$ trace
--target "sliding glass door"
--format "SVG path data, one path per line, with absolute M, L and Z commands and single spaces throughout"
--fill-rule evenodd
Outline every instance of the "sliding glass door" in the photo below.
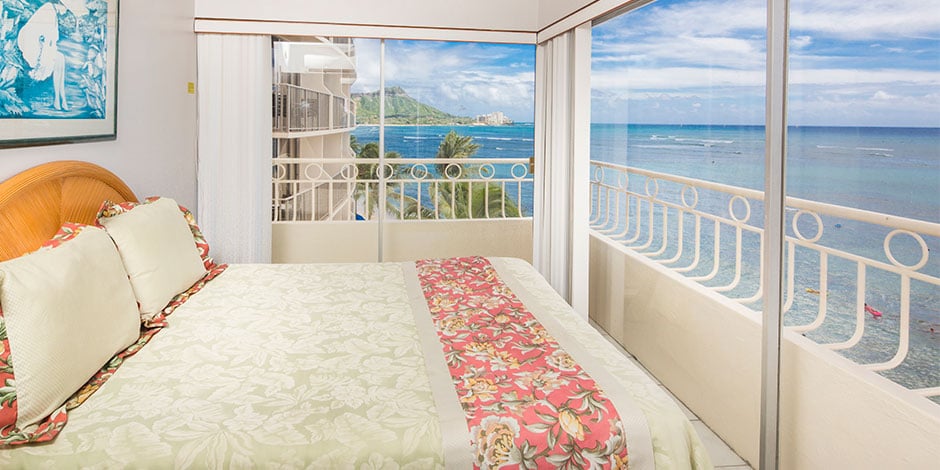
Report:
M 380 73 L 380 61 L 369 52 L 378 48 L 380 41 L 371 39 L 313 37 L 275 39 L 273 46 L 273 134 L 274 158 L 272 164 L 272 257 L 274 262 L 359 261 L 378 261 L 377 236 L 377 220 L 370 216 L 378 202 L 374 195 L 379 184 L 371 166 L 358 164 L 362 151 L 355 134 L 359 118 L 355 89 L 373 83 Z
M 532 259 L 532 175 L 529 162 L 534 152 L 534 46 L 526 45 L 328 38 L 313 38 L 305 41 L 275 41 L 275 140 L 274 185 L 275 261 L 383 261 L 469 255 L 510 256 Z
M 780 412 L 791 429 L 798 426 L 801 432 L 781 444 L 811 454 L 831 449 L 831 428 L 806 426 L 809 416 L 822 422 L 841 423 L 841 440 L 862 441 L 876 431 L 878 444 L 839 458 L 846 467 L 878 466 L 887 449 L 899 456 L 936 445 L 936 434 L 910 432 L 940 414 L 940 259 L 940 52 L 936 2 L 896 4 L 825 2 L 799 0 L 791 2 L 787 120 L 786 199 L 784 278 L 784 326 L 809 344 L 783 356 L 780 376 L 783 396 L 813 396 L 812 400 L 782 400 Z M 852 364 L 851 368 L 834 367 L 840 358 Z M 807 351 L 825 350 L 820 359 L 809 355 Z M 792 466 L 806 466 L 810 461 L 793 460 Z
M 940 257 L 940 47 L 936 5 L 926 0 L 905 3 L 735 0 L 725 1 L 659 0 L 594 25 L 592 58 L 591 315 L 752 465 L 774 466 L 778 449 L 782 466 L 796 468 L 889 466 L 890 456 L 902 454 L 919 463 L 937 434 L 911 432 L 934 427 L 940 415 Z M 779 312 L 784 327 L 779 350 L 773 328 Z M 832 448 L 847 449 L 843 455 L 833 455 Z
M 383 252 L 387 260 L 476 255 L 509 256 L 532 259 L 532 197 L 533 181 L 529 162 L 534 153 L 534 46 L 523 45 L 388 40 L 385 44 L 384 140 L 386 161 L 386 222 L 383 226 Z
M 592 32 L 591 219 L 591 318 L 634 354 L 654 375 L 729 442 L 738 441 L 740 454 L 757 457 L 757 436 L 760 398 L 760 335 L 748 335 L 760 313 L 763 289 L 760 279 L 763 226 L 766 11 L 761 3 L 750 1 L 673 1 L 659 1 L 595 25 Z

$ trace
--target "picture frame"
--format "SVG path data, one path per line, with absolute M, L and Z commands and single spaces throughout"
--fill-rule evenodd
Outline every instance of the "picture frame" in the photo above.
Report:
M 117 131 L 117 76 L 119 0 L 26 0 L 8 1 L 0 0 L 0 148 L 66 143 L 96 140 L 115 140 Z

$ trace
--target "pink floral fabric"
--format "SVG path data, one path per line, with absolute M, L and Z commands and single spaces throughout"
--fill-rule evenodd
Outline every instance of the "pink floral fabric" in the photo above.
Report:
M 475 468 L 628 468 L 628 454 L 621 420 L 611 401 L 588 374 L 566 353 L 502 281 L 488 260 L 480 256 L 437 260 L 423 260 L 416 263 L 419 281 L 429 306 L 455 387 L 466 415 L 476 456 Z

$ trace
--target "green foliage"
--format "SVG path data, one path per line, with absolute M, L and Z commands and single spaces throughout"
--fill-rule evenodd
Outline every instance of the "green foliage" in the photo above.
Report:
M 419 206 L 417 199 L 404 194 L 403 184 L 388 183 L 386 193 L 386 207 L 389 214 L 400 219 L 454 219 L 520 217 L 520 211 L 515 201 L 505 192 L 500 184 L 476 179 L 477 173 L 471 165 L 454 163 L 437 163 L 435 168 L 443 180 L 435 184 L 425 184 L 432 207 L 426 204 Z M 350 145 L 357 153 L 357 158 L 364 162 L 357 164 L 358 176 L 355 198 L 365 203 L 365 219 L 371 219 L 379 207 L 379 149 L 377 141 L 362 145 L 351 137 Z M 471 136 L 462 136 L 451 130 L 441 142 L 435 159 L 461 159 L 472 158 L 480 147 Z M 391 161 L 392 174 L 385 176 L 391 180 L 408 180 L 411 168 L 407 165 L 397 164 Z M 385 158 L 391 160 L 402 158 L 397 152 L 386 152 Z M 475 181 L 447 181 L 448 176 L 457 179 L 470 179 Z
M 385 124 L 400 125 L 436 125 L 459 124 L 470 124 L 474 122 L 472 118 L 452 115 L 426 104 L 422 103 L 411 97 L 401 87 L 390 87 L 386 89 L 385 100 Z M 353 94 L 352 98 L 356 103 L 356 119 L 359 124 L 378 124 L 380 104 L 379 91 Z
M 379 180 L 379 147 L 378 142 L 371 142 L 361 145 L 351 137 L 350 145 L 357 153 L 357 159 L 362 159 L 370 162 L 357 164 L 357 183 L 355 191 L 355 199 L 366 202 L 364 218 L 370 219 L 377 209 L 380 195 Z M 396 152 L 386 152 L 385 159 L 398 159 L 402 156 Z M 390 209 L 393 194 L 389 191 L 386 196 Z M 401 171 L 402 165 L 390 165 L 397 173 Z
M 520 213 L 516 204 L 508 195 L 503 193 L 501 186 L 497 183 L 477 182 L 443 182 L 437 185 L 429 187 L 429 196 L 436 207 L 440 217 L 446 219 L 487 218 L 519 217 Z
M 481 146 L 473 142 L 472 136 L 462 136 L 451 130 L 440 143 L 438 151 L 434 158 L 439 159 L 458 159 L 471 158 Z M 453 164 L 437 164 L 436 168 L 441 175 L 446 177 L 451 175 L 455 176 L 455 170 L 450 170 L 449 175 L 446 170 Z M 462 168 L 466 170 L 465 164 Z

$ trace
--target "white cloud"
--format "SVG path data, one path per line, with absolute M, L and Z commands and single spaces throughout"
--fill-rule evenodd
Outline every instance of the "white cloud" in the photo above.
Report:
M 762 66 L 765 58 L 763 39 L 747 39 L 727 37 L 697 37 L 683 34 L 679 36 L 669 36 L 659 37 L 654 41 L 610 43 L 594 44 L 594 64 L 617 63 L 701 64 L 706 63 L 725 67 L 742 68 Z
M 718 68 L 696 67 L 668 67 L 658 68 L 620 67 L 598 71 L 592 71 L 591 81 L 592 87 L 606 90 L 628 92 L 660 91 L 673 90 L 680 91 L 684 89 L 698 88 L 703 89 L 723 87 L 763 87 L 765 79 L 764 70 L 739 70 Z
M 897 96 L 888 93 L 883 91 L 884 90 L 879 90 L 872 96 L 872 100 L 879 101 L 883 101 L 894 100 L 898 98 Z
M 724 122 L 760 123 L 763 111 L 766 52 L 766 0 L 703 0 L 681 1 L 662 0 L 595 28 L 592 64 L 592 88 L 598 122 L 621 120 L 624 108 L 640 122 L 687 122 L 696 102 L 714 119 Z M 884 118 L 878 125 L 940 125 L 938 99 L 928 99 L 940 86 L 940 71 L 935 60 L 937 43 L 915 40 L 926 37 L 940 38 L 940 7 L 935 0 L 828 0 L 824 2 L 801 0 L 791 3 L 790 75 L 791 101 L 795 116 L 806 124 L 870 124 Z M 824 112 L 828 105 L 833 113 Z
M 838 85 L 881 84 L 885 85 L 894 84 L 915 84 L 925 87 L 940 87 L 940 70 L 932 71 L 896 69 L 821 69 L 801 69 L 791 70 L 789 81 L 791 85 L 811 85 L 815 84 Z
M 791 37 L 789 45 L 792 49 L 802 49 L 808 47 L 812 42 L 812 36 L 800 35 L 802 36 Z
M 940 26 L 940 18 L 936 0 L 831 0 L 823 1 L 803 0 L 791 3 L 790 25 L 792 30 L 845 39 L 893 38 L 902 35 L 906 37 L 936 36 Z M 662 1 L 616 20 L 631 23 L 630 31 L 625 31 L 618 36 L 644 37 L 651 34 L 681 31 L 685 34 L 700 36 L 737 36 L 744 31 L 763 31 L 766 23 L 766 0 L 727 0 L 723 1 L 697 0 L 688 2 Z M 630 15 L 643 21 L 631 22 Z
M 533 120 L 534 92 L 534 53 L 531 62 L 515 61 L 502 65 L 513 52 L 502 45 L 469 43 L 455 44 L 451 43 L 410 41 L 386 41 L 385 86 L 400 86 L 414 98 L 450 113 L 471 116 L 500 110 L 516 120 L 529 121 Z M 355 92 L 374 91 L 378 89 L 378 40 L 361 50 L 357 44 L 359 76 L 353 88 Z
M 804 0 L 796 4 L 791 13 L 790 25 L 792 30 L 811 31 L 842 39 L 868 39 L 906 37 L 917 37 L 925 35 L 936 35 L 940 28 L 940 12 L 936 0 L 870 0 L 866 1 L 848 0 L 829 0 L 822 2 Z

